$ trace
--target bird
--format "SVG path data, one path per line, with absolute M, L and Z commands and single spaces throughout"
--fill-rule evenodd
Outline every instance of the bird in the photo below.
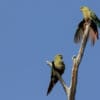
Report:
M 61 54 L 57 54 L 54 58 L 55 59 L 51 62 L 52 64 L 51 73 L 51 77 L 49 85 L 47 92 L 47 97 L 48 95 L 52 90 L 55 85 L 58 81 L 59 80 L 56 73 L 55 72 L 55 71 L 59 73 L 60 77 L 64 72 L 65 68 L 65 65 L 63 61 L 63 56 Z
M 83 19 L 79 22 L 78 27 L 76 30 L 74 37 L 74 41 L 75 43 L 79 43 L 81 41 L 84 34 L 84 32 L 86 28 L 87 23 L 90 22 L 89 35 L 90 40 L 91 38 L 91 42 L 94 46 L 96 40 L 100 39 L 99 38 L 98 28 L 100 28 L 100 20 L 97 16 L 91 9 L 86 6 L 82 6 L 80 9 L 80 10 L 83 14 Z
M 90 19 L 94 21 L 100 29 L 100 20 L 94 12 L 86 6 L 83 6 L 79 9 L 82 11 L 84 19 L 86 20 Z

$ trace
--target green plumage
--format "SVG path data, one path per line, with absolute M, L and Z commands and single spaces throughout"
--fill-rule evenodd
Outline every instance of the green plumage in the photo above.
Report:
M 91 11 L 91 19 L 96 23 L 99 28 L 100 28 L 100 19 L 96 16 L 94 12 Z
M 83 6 L 79 9 L 82 11 L 83 15 L 83 19 L 79 24 L 74 36 L 74 41 L 75 43 L 79 43 L 82 39 L 86 28 L 87 23 L 90 23 L 89 32 L 88 30 L 89 34 L 89 38 L 90 38 L 93 45 L 95 44 L 95 41 L 99 39 L 98 28 L 99 27 L 100 29 L 100 20 L 93 11 L 88 8 L 89 7 Z
M 62 62 L 62 58 L 63 60 L 62 55 L 58 54 L 60 55 L 56 55 L 54 61 L 52 61 L 52 65 L 51 74 L 51 78 L 48 89 L 47 94 L 48 95 L 51 91 L 56 83 L 58 82 L 58 78 L 55 72 L 56 70 L 61 76 L 63 74 L 65 69 L 65 65 L 63 61 Z
M 86 23 L 84 19 L 79 23 L 79 24 L 74 36 L 74 42 L 77 43 L 81 42 L 82 39 L 84 34 L 85 29 L 85 25 Z M 89 32 L 89 36 L 93 45 L 94 45 L 94 44 L 97 38 L 98 39 L 99 39 L 97 26 L 93 20 L 91 20 L 90 28 Z

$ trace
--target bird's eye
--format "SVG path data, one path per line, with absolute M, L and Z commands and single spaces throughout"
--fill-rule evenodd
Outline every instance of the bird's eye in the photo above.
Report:
M 62 58 L 64 57 L 60 56 L 61 59 L 64 59 Z

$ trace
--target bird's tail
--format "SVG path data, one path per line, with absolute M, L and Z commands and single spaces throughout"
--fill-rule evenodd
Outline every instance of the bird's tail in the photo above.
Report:
M 50 82 L 47 93 L 47 96 L 49 94 L 54 86 L 55 85 L 51 82 Z
M 47 94 L 48 95 L 51 91 L 56 83 L 57 83 L 58 79 L 56 78 L 52 78 L 54 79 L 51 79 L 48 89 Z

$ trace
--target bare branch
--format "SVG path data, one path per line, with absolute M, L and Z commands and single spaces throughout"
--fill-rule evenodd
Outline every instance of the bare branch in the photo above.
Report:
M 66 95 L 70 94 L 69 93 L 69 89 L 62 77 L 61 77 L 57 71 L 55 71 L 55 72 L 58 77 L 58 79 L 59 79 L 62 86 L 64 90 Z
M 89 29 L 90 23 L 87 23 L 85 32 L 84 33 L 81 45 L 77 56 L 76 55 L 76 59 L 75 57 L 73 61 L 75 62 L 73 62 L 72 75 L 70 86 L 70 94 L 68 98 L 68 100 L 75 100 L 75 96 L 77 83 L 77 80 L 78 76 L 77 78 L 78 74 L 78 69 L 82 59 L 86 45 L 88 37 L 88 35 L 89 31 L 88 33 Z
M 63 79 L 56 70 L 55 72 L 57 75 L 63 88 L 65 92 L 68 97 L 68 100 L 75 100 L 75 96 L 77 84 L 78 72 L 79 66 L 82 60 L 82 58 L 84 54 L 84 50 L 85 50 L 88 38 L 89 33 L 88 35 L 89 31 L 90 24 L 89 21 L 86 25 L 86 27 L 83 37 L 81 45 L 78 53 L 76 57 L 75 55 L 73 58 L 73 60 L 72 75 L 70 85 L 70 87 L 67 86 Z M 51 62 L 47 61 L 45 62 L 51 67 L 53 67 Z
M 50 61 L 46 61 L 47 65 L 49 65 L 49 67 L 52 67 L 52 63 Z

